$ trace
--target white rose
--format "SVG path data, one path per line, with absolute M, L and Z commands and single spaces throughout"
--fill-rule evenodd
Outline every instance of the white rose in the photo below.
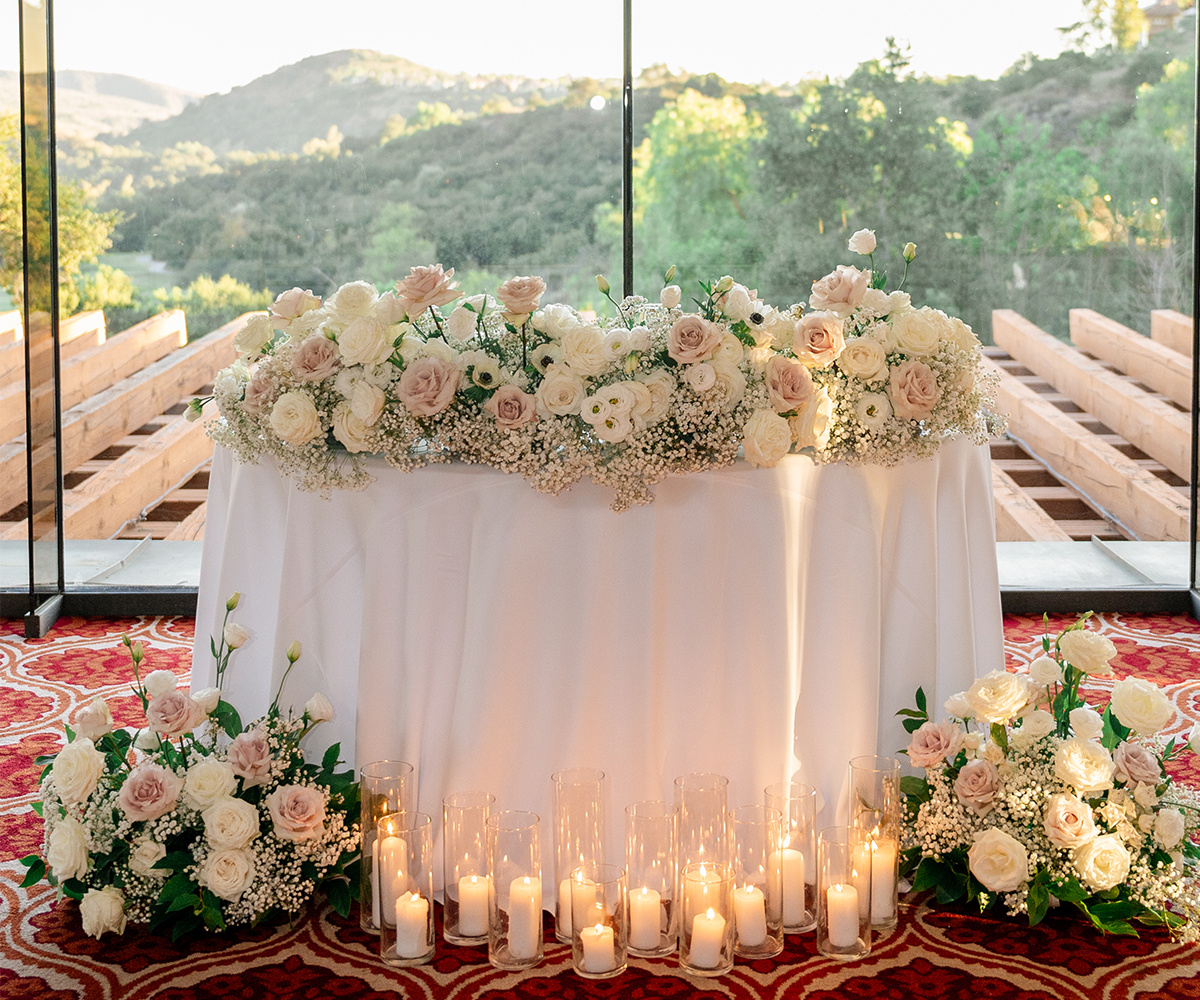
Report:
M 1200 721 L 1193 725 L 1188 738 L 1188 747 L 1195 753 L 1200 754 Z
M 260 833 L 260 822 L 258 809 L 246 800 L 224 796 L 202 811 L 205 835 L 211 846 L 218 850 L 246 848 Z
M 753 301 L 744 285 L 735 284 L 725 296 L 722 305 L 722 313 L 733 322 L 743 322 L 748 319 L 753 311 Z
M 323 694 L 319 692 L 313 695 L 305 705 L 304 712 L 312 722 L 325 722 L 334 718 L 334 709 L 328 698 Z
M 645 415 L 649 424 L 657 423 L 669 410 L 672 396 L 678 384 L 675 376 L 664 368 L 658 368 L 648 373 L 639 375 L 635 378 L 644 384 L 650 392 L 652 400 L 651 410 Z
M 1020 731 L 1036 739 L 1044 737 L 1055 731 L 1057 724 L 1053 715 L 1041 708 L 1024 717 Z
M 470 338 L 476 330 L 477 314 L 471 310 L 460 305 L 452 311 L 446 322 L 446 332 L 457 340 L 464 341 Z
M 143 837 L 134 842 L 129 859 L 129 867 L 135 874 L 156 879 L 164 879 L 171 873 L 165 869 L 157 869 L 152 867 L 167 854 L 165 846 L 149 837 Z
M 223 633 L 224 640 L 227 646 L 232 649 L 238 649 L 249 639 L 250 635 L 249 631 L 242 624 L 232 622 L 225 625 Z
M 676 308 L 680 303 L 682 296 L 680 287 L 676 285 L 666 285 L 660 293 L 660 301 L 662 305 L 668 309 Z
M 532 313 L 531 321 L 535 329 L 556 340 L 560 339 L 571 330 L 580 325 L 579 317 L 569 306 L 562 304 L 550 304 Z
M 575 326 L 566 332 L 561 339 L 563 363 L 578 375 L 585 377 L 595 377 L 608 369 L 609 363 L 605 356 L 603 332 L 597 325 Z
M 1123 725 L 1143 736 L 1154 736 L 1162 730 L 1174 716 L 1174 708 L 1170 701 L 1155 684 L 1136 678 L 1127 678 L 1115 683 L 1112 690 L 1111 707 L 1113 713 Z
M 796 414 L 787 420 L 798 448 L 812 448 L 819 451 L 827 446 L 830 435 L 833 411 L 833 402 L 826 387 L 822 387 L 816 390 Z
M 253 315 L 235 336 L 234 341 L 234 347 L 240 355 L 251 358 L 257 357 L 271 340 L 274 334 L 272 321 L 269 315 L 264 313 Z
M 849 340 L 838 359 L 838 367 L 848 374 L 865 382 L 878 381 L 888 376 L 888 367 L 886 361 L 886 352 L 883 345 L 873 337 L 863 336 Z
M 910 355 L 927 356 L 936 352 L 939 342 L 939 329 L 925 309 L 892 316 L 891 320 L 892 335 L 899 349 Z
M 722 361 L 715 361 L 710 363 L 715 373 L 716 386 L 723 391 L 727 399 L 726 408 L 736 406 L 744 397 L 746 389 L 746 379 L 740 368 L 735 364 Z
M 777 464 L 790 450 L 792 442 L 792 432 L 787 420 L 769 409 L 757 409 L 744 426 L 743 449 L 745 459 L 756 467 L 771 467 Z
M 1072 733 L 1077 737 L 1084 740 L 1092 740 L 1098 738 L 1103 733 L 1103 719 L 1099 713 L 1085 706 L 1074 709 L 1068 714 Z
M 1054 761 L 1054 774 L 1061 780 L 1082 795 L 1091 795 L 1112 788 L 1115 771 L 1115 764 L 1107 749 L 1090 740 L 1074 738 L 1063 742 L 1056 751 Z
M 944 709 L 949 716 L 958 719 L 969 719 L 974 717 L 974 711 L 964 691 L 950 696 L 944 703 Z
M 84 803 L 96 788 L 99 778 L 104 771 L 105 755 L 96 749 L 90 739 L 80 738 L 70 743 L 56 756 L 51 772 L 59 796 L 66 805 Z
M 206 716 L 212 713 L 216 708 L 221 696 L 221 689 L 210 687 L 191 694 L 191 698 L 195 701 Z
M 1083 629 L 1076 629 L 1066 632 L 1058 641 L 1059 652 L 1065 660 L 1077 669 L 1086 673 L 1101 676 L 1112 676 L 1113 670 L 1109 661 L 1115 657 L 1117 651 L 1111 640 L 1101 634 Z
M 1004 723 L 1020 714 L 1028 700 L 1028 691 L 1022 678 L 1005 670 L 995 670 L 974 682 L 964 695 L 977 718 L 990 723 Z
M 46 860 L 55 877 L 60 883 L 70 878 L 82 878 L 86 873 L 90 863 L 87 839 L 82 826 L 76 819 L 68 816 L 60 820 L 55 826 L 48 839 Z
M 1134 788 L 1133 793 L 1133 797 L 1136 803 L 1147 809 L 1151 809 L 1158 804 L 1159 799 L 1154 785 L 1143 783 L 1137 783 Z
M 373 385 L 365 380 L 360 380 L 353 387 L 348 399 L 351 410 L 358 419 L 365 425 L 369 427 L 375 424 L 382 412 L 385 402 L 385 393 L 377 386 Z
M 370 366 L 384 363 L 393 353 L 394 337 L 389 327 L 379 320 L 369 316 L 357 316 L 338 334 L 337 341 L 338 350 L 346 366 L 359 364 Z
M 269 417 L 270 426 L 276 435 L 285 442 L 297 446 L 308 442 L 321 433 L 321 423 L 315 406 L 308 394 L 297 391 L 289 391 L 280 396 L 274 405 Z
M 1070 849 L 1077 848 L 1094 839 L 1097 833 L 1091 807 L 1075 795 L 1064 793 L 1057 793 L 1049 796 L 1043 820 L 1044 829 L 1051 842 L 1057 847 Z
M 1018 889 L 1028 878 L 1028 856 L 1026 848 L 1012 836 L 994 827 L 975 834 L 974 842 L 968 852 L 968 866 L 973 875 L 988 889 L 994 892 L 1008 892 Z
M 203 811 L 220 799 L 233 794 L 236 788 L 236 776 L 228 763 L 213 757 L 206 757 L 188 767 L 182 796 L 189 806 L 199 811 Z
M 147 695 L 152 698 L 176 689 L 178 685 L 178 680 L 175 674 L 166 670 L 154 670 L 145 677 L 143 685 Z
M 579 414 L 586 392 L 584 380 L 566 367 L 556 364 L 550 364 L 547 368 L 545 377 L 535 392 L 535 404 L 540 416 Z
M 140 730 L 135 738 L 133 746 L 137 749 L 145 751 L 153 751 L 158 749 L 163 742 L 161 737 L 149 728 Z
M 124 911 L 124 898 L 120 890 L 113 886 L 107 886 L 101 890 L 89 889 L 80 903 L 80 915 L 84 933 L 98 939 L 106 932 L 122 934 L 126 925 L 126 919 Z
M 248 851 L 236 849 L 226 849 L 211 852 L 206 859 L 198 875 L 198 881 L 221 899 L 236 901 L 254 879 L 255 871 L 253 857 Z
M 1172 809 L 1163 809 L 1158 812 L 1154 819 L 1153 834 L 1156 843 L 1164 849 L 1169 851 L 1181 843 L 1185 832 L 1185 820 L 1182 812 Z
M 110 709 L 103 697 L 95 696 L 92 701 L 78 711 L 73 722 L 73 727 L 77 735 L 93 741 L 112 731 L 113 721 Z
M 733 334 L 727 333 L 722 338 L 711 360 L 716 363 L 726 363 L 736 365 L 740 364 L 744 357 L 745 349 L 741 341 Z
M 636 325 L 628 331 L 627 337 L 630 351 L 645 351 L 650 347 L 652 340 L 651 332 L 648 327 L 641 325 Z
M 1039 686 L 1046 687 L 1060 683 L 1062 679 L 1062 672 L 1060 666 L 1053 658 L 1044 655 L 1037 657 L 1029 666 L 1029 677 Z
M 863 311 L 868 312 L 880 317 L 885 317 L 892 311 L 893 305 L 890 295 L 881 289 L 869 288 L 864 294 L 860 307 Z
M 971 327 L 958 318 L 953 317 L 949 320 L 951 329 L 948 340 L 958 350 L 970 353 L 981 347 L 981 343 L 972 331 Z
M 1097 837 L 1074 851 L 1073 864 L 1082 881 L 1094 892 L 1104 891 L 1119 885 L 1128 876 L 1131 860 L 1130 853 L 1120 838 L 1113 833 Z
M 716 372 L 711 364 L 703 361 L 683 367 L 682 378 L 697 394 L 706 392 L 716 384 Z
M 848 249 L 852 252 L 863 255 L 871 255 L 876 248 L 876 237 L 873 231 L 865 228 L 853 233 L 848 242 Z
M 350 404 L 342 400 L 334 407 L 332 426 L 334 436 L 350 453 L 359 453 L 370 449 L 369 438 L 371 429 L 354 413 Z

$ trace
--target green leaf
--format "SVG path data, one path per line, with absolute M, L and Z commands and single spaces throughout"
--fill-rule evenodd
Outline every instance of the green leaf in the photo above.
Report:
M 1064 882 L 1051 882 L 1051 893 L 1062 902 L 1071 903 L 1077 903 L 1084 902 L 1090 895 L 1076 878 L 1072 878 Z
M 32 803 L 31 808 L 35 814 L 44 819 L 44 805 L 40 800 Z
M 932 797 L 932 792 L 927 780 L 913 775 L 903 775 L 901 779 L 900 786 L 902 794 L 908 798 L 923 803 L 929 801 Z
M 340 743 L 335 743 L 328 748 L 323 756 L 321 768 L 325 771 L 332 771 L 339 761 L 340 757 Z
M 20 863 L 26 866 L 29 870 L 20 885 L 21 888 L 28 888 L 34 886 L 44 878 L 46 873 L 46 867 L 41 858 L 35 855 L 33 855 L 20 859 Z
M 349 914 L 352 901 L 348 880 L 341 878 L 327 880 L 323 885 L 325 895 L 339 916 L 346 918 Z
M 915 696 L 915 700 L 917 707 L 923 715 L 927 716 L 927 699 L 922 687 L 918 687 Z
M 1110 751 L 1114 750 L 1129 734 L 1129 730 L 1125 727 L 1112 715 L 1111 704 L 1106 706 L 1102 716 L 1104 725 L 1100 744 Z
M 1030 883 L 1027 894 L 1027 912 L 1030 926 L 1035 926 L 1043 920 L 1049 908 L 1050 893 L 1047 887 L 1047 877 L 1044 870 Z
M 1008 751 L 1008 739 L 1006 727 L 1000 723 L 992 723 L 990 733 L 993 742 L 1007 755 Z
M 162 903 L 168 903 L 180 895 L 193 892 L 195 887 L 191 879 L 181 871 L 166 880 L 161 889 L 157 900 Z
M 174 925 L 171 932 L 171 939 L 173 943 L 178 942 L 183 937 L 200 926 L 201 922 L 201 918 L 193 913 L 187 913 L 182 916 Z
M 195 909 L 196 904 L 200 903 L 200 897 L 193 893 L 189 893 L 176 897 L 167 908 L 167 912 L 175 912 L 188 909 Z
M 907 719 L 901 724 L 907 733 L 915 733 L 923 725 L 925 720 L 919 719 Z
M 172 871 L 181 871 L 194 861 L 194 854 L 189 851 L 174 851 L 168 853 L 152 865 L 153 869 Z
M 926 712 L 913 709 L 902 709 L 895 712 L 896 716 L 906 717 L 923 720 L 927 718 Z
M 220 700 L 213 713 L 213 717 L 222 730 L 232 738 L 236 738 L 243 730 L 243 725 L 239 714 L 231 703 Z

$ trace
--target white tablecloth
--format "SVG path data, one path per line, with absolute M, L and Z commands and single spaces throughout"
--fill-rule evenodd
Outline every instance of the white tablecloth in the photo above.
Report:
M 617 514 L 608 509 L 611 493 L 587 482 L 556 498 L 533 492 L 521 478 L 456 463 L 401 474 L 378 461 L 370 489 L 324 498 L 292 488 L 269 461 L 246 467 L 218 448 L 210 484 L 193 671 L 197 688 L 213 682 L 207 635 L 218 630 L 228 594 L 243 593 L 235 616 L 254 637 L 234 655 L 225 687 L 247 721 L 266 710 L 286 666 L 284 651 L 297 638 L 304 648 L 280 701 L 300 708 L 315 690 L 331 698 L 337 717 L 309 738 L 323 745 L 340 739 L 345 761 L 403 758 L 417 767 L 420 810 L 440 821 L 442 796 L 454 790 L 492 790 L 499 808 L 529 809 L 543 815 L 548 844 L 552 771 L 571 766 L 597 766 L 609 774 L 611 857 L 620 860 L 623 806 L 639 799 L 670 797 L 675 775 L 709 770 L 729 776 L 730 805 L 761 802 L 764 785 L 796 775 L 818 786 L 832 823 L 851 755 L 894 752 L 908 741 L 894 714 L 923 685 L 932 710 L 979 675 L 1004 664 L 988 450 L 956 439 L 935 458 L 891 468 L 826 466 L 792 455 L 771 471 L 737 467 L 663 482 L 653 504 Z

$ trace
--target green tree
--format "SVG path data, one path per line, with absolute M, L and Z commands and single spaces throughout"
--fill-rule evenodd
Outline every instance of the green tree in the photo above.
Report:
M 269 290 L 254 291 L 249 285 L 238 281 L 227 274 L 218 279 L 203 275 L 197 278 L 184 290 L 177 286 L 169 290 L 162 288 L 153 292 L 156 306 L 152 311 L 159 312 L 177 308 L 182 309 L 186 314 L 189 340 L 193 340 L 225 324 L 245 312 L 269 308 L 274 298 Z
M 1080 20 L 1059 30 L 1073 43 L 1086 48 L 1107 46 L 1124 51 L 1130 51 L 1138 45 L 1146 22 L 1138 0 L 1082 0 L 1082 11 Z
M 364 278 L 381 286 L 388 285 L 405 276 L 413 266 L 433 263 L 436 252 L 435 244 L 419 235 L 419 214 L 409 203 L 391 203 L 383 206 L 370 230 L 370 240 L 364 253 L 362 271 Z

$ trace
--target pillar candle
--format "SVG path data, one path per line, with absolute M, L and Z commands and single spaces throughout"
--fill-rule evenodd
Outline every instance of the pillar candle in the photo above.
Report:
M 853 885 L 839 883 L 828 887 L 826 894 L 827 926 L 829 943 L 836 948 L 853 948 L 858 941 L 859 919 L 859 894 Z
M 746 885 L 735 890 L 734 895 L 734 910 L 736 930 L 740 944 L 745 947 L 755 947 L 762 944 L 767 936 L 767 928 L 764 893 L 754 885 Z
M 661 937 L 661 895 L 658 891 L 644 887 L 630 896 L 630 947 L 644 951 L 653 950 L 659 948 Z
M 429 950 L 429 902 L 417 892 L 403 894 L 394 904 L 396 927 L 396 953 L 399 958 L 418 958 L 425 955 Z
M 790 848 L 785 848 L 780 851 L 771 853 L 768 860 L 769 867 L 775 872 L 781 871 L 783 903 L 782 908 L 782 920 L 786 928 L 802 925 L 804 921 L 805 880 L 806 876 L 805 860 L 800 851 Z
M 540 878 L 527 876 L 515 879 L 510 883 L 508 942 L 509 953 L 514 959 L 523 960 L 537 957 L 542 934 L 542 895 Z
M 688 961 L 693 967 L 708 969 L 716 968 L 720 963 L 726 921 L 722 915 L 709 908 L 706 912 L 697 914 L 692 922 L 692 933 L 688 956 Z
M 458 884 L 459 916 L 458 933 L 465 937 L 478 937 L 488 934 L 488 881 L 486 876 L 471 875 L 460 877 Z
M 579 932 L 583 953 L 583 972 L 597 974 L 612 971 L 616 966 L 614 934 L 612 927 L 597 924 L 593 927 L 585 927 Z
M 872 842 L 871 881 L 871 923 L 876 924 L 888 923 L 895 918 L 896 870 L 897 851 L 895 842 L 889 839 Z

